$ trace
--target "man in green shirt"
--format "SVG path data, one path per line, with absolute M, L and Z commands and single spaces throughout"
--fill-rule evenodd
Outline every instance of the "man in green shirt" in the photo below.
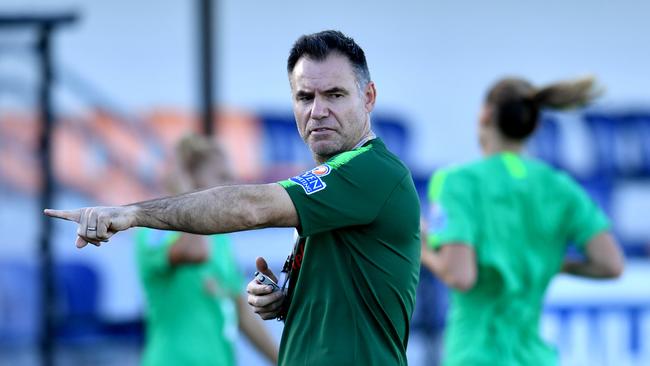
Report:
M 570 107 L 590 101 L 593 79 L 564 82 L 538 89 L 521 79 L 503 79 L 489 91 L 480 121 L 479 138 L 485 157 L 480 161 L 437 172 L 430 181 L 429 196 L 431 207 L 428 243 L 422 254 L 422 262 L 453 289 L 445 339 L 444 365 L 453 366 L 499 365 L 504 366 L 548 366 L 557 364 L 556 352 L 543 342 L 539 333 L 539 323 L 545 291 L 552 277 L 562 270 L 571 274 L 594 278 L 616 277 L 621 273 L 623 265 L 622 255 L 613 237 L 608 233 L 609 224 L 604 214 L 569 176 L 535 160 L 520 156 L 525 140 L 533 133 L 538 121 L 539 110 L 544 107 Z M 574 242 L 585 255 L 585 260 L 575 261 L 564 260 L 568 242 Z
M 98 245 L 117 232 L 136 226 L 210 234 L 269 227 L 296 227 L 302 239 L 295 256 L 290 299 L 280 350 L 280 365 L 405 365 L 409 323 L 413 308 L 419 268 L 419 201 L 408 169 L 371 131 L 370 116 L 376 101 L 376 87 L 371 80 L 363 51 L 352 39 L 336 31 L 326 31 L 301 37 L 291 50 L 287 65 L 298 131 L 319 165 L 303 174 L 277 184 L 218 187 L 185 195 L 144 202 L 122 207 L 86 208 L 66 211 L 46 210 L 47 215 L 79 222 L 77 244 L 80 248 L 90 243 Z M 281 309 L 287 295 L 282 291 L 271 292 L 269 288 L 253 281 L 248 287 L 249 302 L 264 319 L 282 316 Z

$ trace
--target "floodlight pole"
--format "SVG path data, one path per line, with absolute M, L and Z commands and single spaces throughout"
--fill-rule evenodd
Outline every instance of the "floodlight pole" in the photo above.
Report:
M 39 79 L 38 92 L 38 111 L 41 124 L 39 139 L 39 157 L 42 176 L 38 215 L 41 221 L 38 258 L 41 288 L 41 325 L 39 346 L 42 366 L 52 366 L 54 362 L 55 318 L 55 284 L 53 259 L 51 247 L 52 225 L 52 220 L 41 213 L 42 209 L 52 207 L 53 187 L 54 187 L 52 165 L 51 140 L 51 132 L 53 125 L 52 87 L 53 81 L 52 54 L 52 38 L 54 30 L 60 26 L 74 23 L 77 18 L 73 13 L 45 15 L 17 14 L 10 15 L 0 14 L 0 30 L 5 29 L 20 28 L 35 29 L 37 33 L 37 40 L 35 50 L 38 56 Z
M 199 108 L 201 115 L 202 131 L 205 135 L 210 136 L 214 134 L 214 125 L 213 121 L 217 104 L 215 101 L 214 82 L 214 57 L 213 59 L 214 45 L 213 33 L 214 27 L 214 4 L 217 0 L 198 0 L 198 4 L 197 8 L 198 12 L 198 32 L 199 74 Z
M 39 150 L 42 179 L 42 184 L 39 207 L 46 208 L 52 207 L 53 177 L 52 165 L 51 132 L 53 125 L 52 94 L 51 89 L 53 77 L 52 72 L 51 37 L 52 25 L 43 25 L 39 30 L 36 50 L 39 56 L 39 66 L 40 82 L 38 91 L 39 111 L 41 126 L 39 145 Z M 52 220 L 41 214 L 41 228 L 39 244 L 39 256 L 42 291 L 41 347 L 42 365 L 53 365 L 55 308 L 54 300 L 55 294 L 53 274 L 54 270 L 51 246 Z

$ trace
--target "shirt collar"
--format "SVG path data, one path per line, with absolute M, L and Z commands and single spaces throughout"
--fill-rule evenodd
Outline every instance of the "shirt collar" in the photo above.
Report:
M 370 131 L 364 138 L 359 141 L 359 143 L 354 146 L 352 150 L 354 150 L 364 145 L 369 141 L 376 138 L 376 136 L 374 132 L 372 131 Z

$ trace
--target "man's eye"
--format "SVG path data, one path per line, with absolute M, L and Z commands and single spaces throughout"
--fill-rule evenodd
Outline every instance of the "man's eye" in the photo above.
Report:
M 303 96 L 298 96 L 297 99 L 299 101 L 308 101 L 312 99 L 312 97 L 311 96 L 307 96 L 301 95 Z
M 331 97 L 336 99 L 344 97 L 344 94 L 338 93 L 334 93 L 330 95 Z

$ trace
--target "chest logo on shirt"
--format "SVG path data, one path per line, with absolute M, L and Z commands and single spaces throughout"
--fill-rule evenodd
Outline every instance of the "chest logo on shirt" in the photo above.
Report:
M 320 178 L 328 175 L 331 171 L 331 167 L 326 164 L 322 164 L 300 175 L 290 178 L 290 180 L 300 185 L 304 190 L 307 195 L 313 194 L 326 188 L 326 183 Z

